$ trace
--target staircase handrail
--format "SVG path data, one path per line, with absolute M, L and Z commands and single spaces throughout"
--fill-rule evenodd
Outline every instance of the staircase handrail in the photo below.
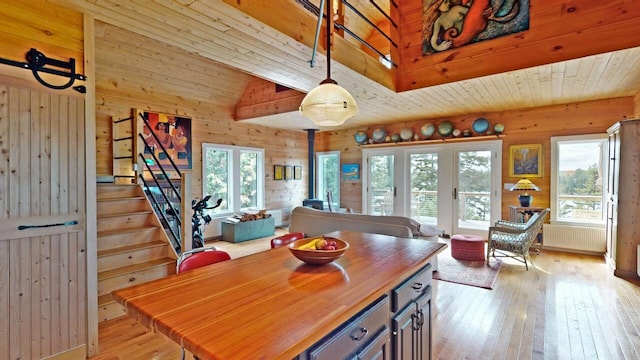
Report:
M 170 234 L 171 232 L 171 237 L 170 241 L 177 254 L 181 254 L 181 244 L 180 237 L 176 234 L 171 226 L 168 226 Z M 155 209 L 160 209 L 160 205 L 155 197 L 152 192 L 147 182 L 142 175 L 139 175 L 144 187 L 146 193 L 153 203 Z M 166 224 L 169 224 L 169 221 L 164 211 L 157 211 L 156 215 L 158 212 Z M 165 201 L 170 207 L 174 212 L 173 207 L 166 194 L 162 191 L 159 192 L 163 195 Z M 178 220 L 180 227 L 182 222 L 179 216 L 173 216 Z M 155 181 L 158 188 L 160 188 L 159 184 L 155 176 L 152 176 Z
M 151 134 L 154 138 L 162 151 L 166 154 L 168 154 L 167 149 L 165 149 L 160 140 L 157 136 L 154 131 L 151 131 Z M 172 166 L 173 170 L 177 172 L 178 176 L 179 177 L 183 176 L 182 175 L 176 164 L 170 156 L 166 158 L 168 158 Z M 151 129 L 150 123 L 149 123 L 147 118 L 142 114 L 144 113 L 139 113 L 139 115 L 147 127 Z M 166 174 L 162 166 L 155 155 L 155 153 L 152 153 L 155 161 L 166 176 Z M 145 149 L 147 149 L 148 145 L 146 141 L 144 141 L 145 145 Z M 138 135 L 144 140 L 143 134 Z
M 180 204 L 182 202 L 182 195 L 161 163 L 156 155 L 154 151 L 149 151 L 154 161 L 164 178 L 163 181 L 167 182 L 173 194 Z M 164 191 L 160 191 L 165 201 L 181 229 L 183 222 L 179 211 L 177 211 L 172 202 Z M 158 189 L 162 189 L 155 172 L 147 162 L 144 153 L 140 151 L 139 156 Z M 172 226 L 168 226 L 172 239 L 170 239 L 174 248 L 179 255 L 181 252 L 181 234 L 176 235 Z M 154 204 L 154 208 L 160 210 L 160 205 L 153 195 L 148 184 L 143 175 L 144 172 L 140 172 L 139 176 L 144 186 L 146 191 L 150 196 Z M 168 158 L 172 169 L 178 176 L 181 179 L 183 175 L 171 157 L 169 155 Z M 154 138 L 161 151 L 167 154 L 167 150 L 163 145 L 155 132 L 151 130 L 151 134 Z M 144 150 L 152 150 L 142 133 L 137 134 L 144 145 Z M 151 129 L 150 123 L 143 113 L 138 114 L 146 126 Z M 169 224 L 168 220 L 164 211 L 157 211 L 166 223 Z

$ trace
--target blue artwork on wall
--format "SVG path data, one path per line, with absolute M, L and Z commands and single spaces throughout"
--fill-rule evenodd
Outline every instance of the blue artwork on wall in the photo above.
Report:
M 358 164 L 343 164 L 342 167 L 342 180 L 345 181 L 350 181 L 359 180 L 360 178 L 360 165 Z

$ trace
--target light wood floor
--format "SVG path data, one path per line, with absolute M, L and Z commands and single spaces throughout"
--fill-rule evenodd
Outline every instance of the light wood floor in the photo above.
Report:
M 505 260 L 493 290 L 489 290 L 434 280 L 433 319 L 433 354 L 436 359 L 640 359 L 640 286 L 615 277 L 600 257 L 545 251 L 541 255 L 531 255 L 535 266 L 527 272 L 522 264 Z M 179 347 L 162 336 L 152 334 L 128 317 L 101 324 L 99 337 L 101 354 L 91 360 L 120 360 L 179 359 Z M 264 240 L 237 244 L 218 242 L 212 244 L 229 252 L 235 257 L 250 253 L 249 247 L 260 250 L 268 248 L 268 242 Z

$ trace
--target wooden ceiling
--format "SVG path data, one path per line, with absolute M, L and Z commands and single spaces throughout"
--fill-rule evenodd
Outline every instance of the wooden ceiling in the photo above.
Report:
M 430 119 L 467 114 L 477 114 L 635 95 L 640 88 L 640 47 L 604 53 L 592 56 L 422 88 L 398 93 L 393 90 L 395 70 L 387 71 L 376 59 L 357 49 L 345 54 L 333 55 L 346 47 L 342 44 L 334 42 L 336 50 L 332 51 L 332 77 L 355 97 L 360 108 L 360 114 L 345 123 L 341 128 L 362 128 L 407 120 Z M 124 1 L 58 0 L 61 4 L 93 15 L 96 19 L 172 45 L 251 75 L 304 92 L 310 90 L 326 77 L 326 59 L 321 49 L 317 54 L 315 67 L 311 68 L 309 64 L 317 19 L 294 0 L 184 0 Z M 266 126 L 289 129 L 318 128 L 295 110 L 241 121 Z M 248 15 L 253 11 L 261 11 L 266 5 L 275 10 L 267 14 L 278 26 L 278 31 Z M 369 0 L 349 0 L 351 4 L 364 9 L 371 7 Z M 227 98 L 232 107 L 240 101 L 243 93 Z M 241 3 L 244 7 L 242 12 L 234 5 Z M 389 0 L 375 0 L 380 4 L 386 4 Z M 339 40 L 354 45 L 353 40 Z M 297 34 L 292 38 L 283 33 Z

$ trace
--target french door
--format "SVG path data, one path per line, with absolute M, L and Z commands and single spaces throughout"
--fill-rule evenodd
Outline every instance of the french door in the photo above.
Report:
M 500 218 L 501 193 L 500 189 L 501 175 L 501 140 L 477 142 L 411 146 L 389 149 L 364 149 L 363 154 L 363 204 L 366 213 L 377 215 L 395 215 L 411 217 L 421 223 L 431 224 L 448 233 L 464 233 L 485 235 L 491 223 Z

